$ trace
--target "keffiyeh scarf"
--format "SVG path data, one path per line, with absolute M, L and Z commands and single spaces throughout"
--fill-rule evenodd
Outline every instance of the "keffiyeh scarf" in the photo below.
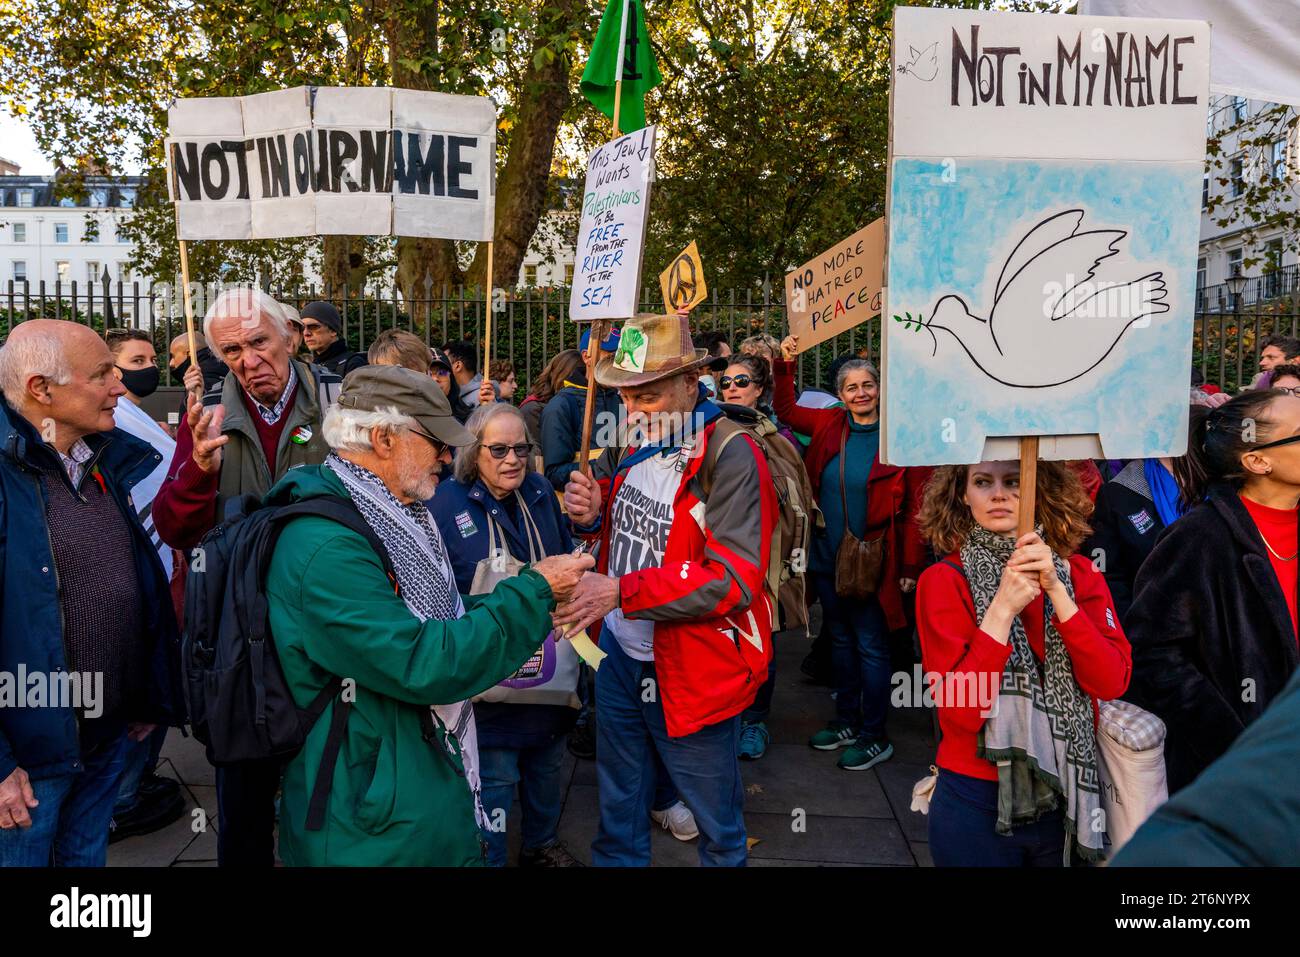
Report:
M 1045 657 L 1041 668 L 1031 648 L 1019 615 L 1013 621 L 1009 639 L 1011 650 L 995 706 L 980 733 L 976 753 L 998 765 L 997 833 L 1009 834 L 1014 826 L 1031 822 L 1064 803 L 1065 862 L 1068 866 L 1073 846 L 1086 861 L 1103 857 L 1104 819 L 1100 796 L 1097 748 L 1091 699 L 1078 685 L 1064 641 L 1052 621 L 1054 612 L 1050 599 L 1044 594 L 1044 620 Z M 961 548 L 961 558 L 975 606 L 977 620 L 982 620 L 998 589 L 1002 574 L 1015 546 L 1014 540 L 975 526 Z M 1055 570 L 1072 599 L 1074 594 L 1068 564 L 1053 554 Z
M 340 479 L 365 520 L 388 550 L 404 602 L 411 613 L 421 620 L 455 620 L 465 613 L 442 539 L 425 505 L 419 501 L 403 506 L 374 473 L 331 452 L 325 463 Z M 446 730 L 446 748 L 453 757 L 459 752 L 474 800 L 476 816 L 481 827 L 486 825 L 486 819 L 481 804 L 481 784 L 478 766 L 477 740 L 472 705 L 468 700 L 454 703 L 432 705 L 432 711 Z

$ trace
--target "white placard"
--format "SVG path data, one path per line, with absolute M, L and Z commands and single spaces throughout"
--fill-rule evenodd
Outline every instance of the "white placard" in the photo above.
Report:
M 589 155 L 570 304 L 570 318 L 577 321 L 631 318 L 637 309 L 646 222 L 654 165 L 655 125 L 650 126 L 598 147 Z
M 1041 458 L 1136 458 L 1183 454 L 1185 445 L 1209 69 L 1209 27 L 1202 22 L 900 8 L 895 11 L 885 281 L 882 459 L 898 466 L 969 463 L 1007 455 L 1019 436 L 1044 436 Z
M 258 239 L 329 234 L 396 235 L 490 242 L 494 223 L 496 107 L 489 98 L 383 88 L 300 87 L 241 97 L 178 100 L 169 111 L 169 192 L 177 207 L 179 239 Z

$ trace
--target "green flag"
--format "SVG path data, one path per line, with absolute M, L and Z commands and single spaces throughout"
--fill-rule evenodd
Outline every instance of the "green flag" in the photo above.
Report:
M 663 80 L 654 59 L 645 25 L 641 0 L 609 0 L 591 49 L 580 87 L 582 94 L 607 116 L 613 119 L 616 81 L 620 73 L 617 65 L 625 5 L 627 28 L 621 72 L 623 82 L 619 121 L 620 132 L 630 132 L 646 127 L 644 96 Z

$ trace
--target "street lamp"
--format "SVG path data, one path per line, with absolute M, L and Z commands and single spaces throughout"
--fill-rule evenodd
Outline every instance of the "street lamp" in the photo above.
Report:
M 1224 280 L 1233 299 L 1233 326 L 1236 331 L 1237 341 L 1238 367 L 1238 388 L 1241 388 L 1241 362 L 1243 355 L 1242 348 L 1244 339 L 1240 322 L 1240 313 L 1241 295 L 1248 281 L 1246 277 L 1238 273 L 1234 273 Z

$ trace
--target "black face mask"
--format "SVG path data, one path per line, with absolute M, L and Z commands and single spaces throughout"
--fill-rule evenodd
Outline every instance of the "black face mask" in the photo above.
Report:
M 160 377 L 160 371 L 155 364 L 142 369 L 128 370 L 117 367 L 121 374 L 122 382 L 125 388 L 134 395 L 142 398 L 152 394 L 157 390 Z
M 179 381 L 183 380 L 184 375 L 190 365 L 190 358 L 187 356 L 181 363 L 172 369 L 172 377 Z

